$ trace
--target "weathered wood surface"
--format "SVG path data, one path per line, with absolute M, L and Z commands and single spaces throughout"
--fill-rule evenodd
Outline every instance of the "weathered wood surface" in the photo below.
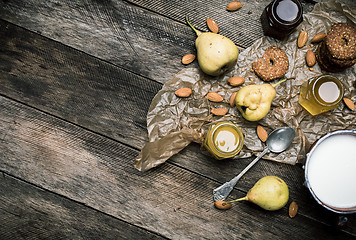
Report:
M 210 237 L 214 239 L 248 238 L 246 237 L 272 239 L 277 236 L 284 239 L 292 235 L 296 239 L 304 238 L 305 234 L 301 229 L 310 228 L 309 234 L 317 234 L 325 239 L 332 239 L 337 236 L 341 239 L 352 236 L 343 231 L 338 231 L 308 217 L 303 214 L 294 219 L 289 218 L 286 207 L 279 211 L 268 213 L 251 204 L 243 203 L 236 207 L 234 211 L 221 211 L 213 208 L 211 198 L 211 189 L 216 186 L 216 182 L 208 178 L 171 164 L 167 164 L 148 172 L 142 173 L 132 168 L 132 160 L 138 152 L 125 145 L 97 134 L 88 131 L 80 127 L 21 104 L 1 97 L 0 102 L 2 112 L 0 121 L 7 124 L 0 129 L 3 134 L 1 148 L 2 171 L 34 184 L 39 187 L 63 196 L 121 220 L 167 237 L 176 239 L 183 238 L 196 239 L 202 237 Z M 39 206 L 43 200 L 35 195 L 33 199 Z M 239 191 L 235 191 L 232 196 L 241 196 L 246 193 Z M 44 206 L 41 210 L 45 212 L 52 211 Z M 8 229 L 4 229 L 5 234 L 9 234 Z M 7 197 L 2 194 L 2 198 Z
M 131 224 L 94 209 L 88 207 L 82 204 L 42 189 L 28 183 L 20 181 L 4 173 L 0 174 L 0 187 L 1 191 L 0 204 L 0 220 L 1 224 L 0 231 L 0 239 L 102 239 L 104 235 L 106 239 L 167 239 L 152 232 L 142 229 Z
M 194 51 L 194 37 L 181 18 L 187 8 L 185 4 L 174 3 L 177 9 L 171 11 L 166 2 L 157 1 L 156 5 L 138 1 L 131 1 L 139 5 L 144 5 L 142 9 L 125 2 L 70 1 L 66 2 L 48 1 L 40 3 L 36 1 L 3 1 L 0 10 L 0 18 L 12 22 L 0 21 L 0 111 L 0 170 L 15 177 L 10 185 L 4 181 L 3 185 L 23 189 L 23 182 L 38 187 L 52 199 L 64 198 L 73 202 L 67 209 L 76 208 L 78 203 L 83 207 L 77 211 L 74 219 L 91 214 L 99 214 L 99 220 L 105 214 L 111 217 L 113 222 L 127 223 L 133 227 L 126 230 L 134 236 L 141 233 L 153 238 L 165 237 L 172 238 L 252 239 L 301 238 L 317 236 L 328 239 L 356 237 L 355 216 L 350 216 L 350 225 L 343 230 L 329 228 L 335 216 L 318 206 L 310 197 L 303 185 L 303 172 L 300 167 L 262 161 L 245 175 L 230 198 L 243 196 L 262 175 L 276 175 L 285 179 L 291 190 L 290 201 L 296 200 L 301 208 L 295 220 L 287 217 L 287 206 L 278 212 L 268 213 L 250 204 L 242 203 L 231 211 L 221 212 L 212 207 L 211 190 L 231 177 L 248 164 L 248 159 L 218 162 L 201 154 L 198 146 L 193 144 L 172 159 L 165 165 L 147 173 L 138 173 L 132 166 L 134 158 L 147 139 L 145 120 L 150 101 L 165 81 L 183 67 L 180 63 L 180 58 L 187 50 Z M 18 208 L 14 203 L 30 197 L 36 206 L 43 206 L 42 197 L 29 191 L 25 194 L 12 194 L 10 199 L 5 186 L 6 194 L 0 192 L 0 201 L 5 202 L 8 216 Z M 95 229 L 100 222 L 88 222 L 86 227 L 72 231 L 73 220 L 69 219 L 64 228 L 68 228 L 68 234 L 81 235 L 91 229 Z M 51 208 L 38 208 L 38 216 L 29 210 L 29 214 L 38 220 L 37 224 L 53 216 Z M 7 228 L 0 228 L 0 238 L 18 230 L 15 222 Z M 100 226 L 105 229 L 112 227 L 113 233 L 125 231 L 125 223 L 117 227 L 110 225 Z M 191 11 L 195 14 L 206 5 L 198 2 Z M 36 234 L 36 226 L 29 225 L 27 230 Z M 52 236 L 37 230 L 38 237 Z M 18 223 L 25 224 L 30 221 L 19 217 Z M 66 213 L 62 213 L 64 218 L 74 217 Z M 98 237 L 106 235 L 98 231 Z M 59 208 L 58 200 L 53 200 Z

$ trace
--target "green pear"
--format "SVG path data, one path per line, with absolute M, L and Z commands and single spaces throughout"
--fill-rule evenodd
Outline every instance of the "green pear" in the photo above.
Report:
M 261 119 L 267 115 L 270 109 L 272 102 L 276 95 L 275 87 L 282 82 L 287 81 L 285 79 L 273 85 L 269 84 L 253 85 L 248 85 L 241 88 L 237 93 L 235 99 L 235 104 L 238 109 L 246 120 L 253 121 L 257 121 Z
M 238 48 L 231 40 L 226 37 L 219 34 L 214 33 L 210 32 L 201 32 L 195 28 L 189 21 L 187 16 L 186 20 L 189 26 L 196 32 L 197 38 L 195 44 L 197 51 L 197 57 L 199 65 L 202 71 L 207 74 L 213 76 L 218 76 L 222 74 L 231 68 L 236 64 L 238 56 Z
M 276 176 L 266 176 L 257 181 L 255 185 L 250 189 L 245 197 L 230 201 L 225 203 L 226 204 L 239 201 L 246 200 L 251 202 L 257 205 L 266 210 L 272 211 L 280 209 L 285 206 L 288 201 L 289 197 L 289 190 L 287 184 L 280 178 Z

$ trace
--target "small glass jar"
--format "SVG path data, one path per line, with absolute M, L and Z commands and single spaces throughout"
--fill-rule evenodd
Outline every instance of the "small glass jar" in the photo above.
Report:
M 303 11 L 301 3 L 299 0 L 274 0 L 265 8 L 261 16 L 262 30 L 263 28 L 264 35 L 272 37 L 277 39 L 282 40 L 288 36 L 303 20 Z
M 204 141 L 204 146 L 212 156 L 219 160 L 233 157 L 237 155 L 241 150 L 243 146 L 244 142 L 244 138 L 243 133 L 240 127 L 233 123 L 228 121 L 224 121 L 210 126 L 210 127 Z
M 336 108 L 340 103 L 342 99 L 344 93 L 344 89 L 342 84 L 337 78 L 330 75 L 322 75 L 311 79 L 303 83 L 300 90 L 300 94 L 298 102 L 304 108 L 313 115 L 316 115 Z

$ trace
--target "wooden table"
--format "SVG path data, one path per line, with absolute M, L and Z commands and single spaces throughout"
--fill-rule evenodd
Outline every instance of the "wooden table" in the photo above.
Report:
M 241 203 L 226 212 L 213 208 L 212 190 L 242 170 L 252 159 L 241 159 L 237 161 L 218 161 L 201 154 L 199 144 L 192 144 L 164 164 L 147 172 L 139 172 L 133 167 L 134 159 L 147 141 L 146 116 L 151 100 L 164 84 L 185 67 L 198 67 L 197 62 L 184 66 L 180 61 L 183 55 L 195 52 L 194 34 L 184 21 L 185 15 L 189 15 L 198 29 L 206 31 L 205 18 L 210 17 L 218 22 L 222 34 L 231 38 L 242 51 L 262 36 L 259 16 L 269 0 L 243 0 L 243 8 L 234 14 L 225 10 L 228 1 L 213 0 L 201 1 L 154 1 L 136 0 L 120 1 L 106 0 L 64 1 L 50 0 L 42 1 L 0 0 L 0 239 L 208 239 L 350 239 L 356 237 L 356 219 L 354 215 L 348 215 L 348 224 L 342 228 L 335 227 L 334 221 L 339 217 L 316 204 L 303 184 L 303 168 L 269 161 L 261 161 L 241 179 L 231 195 L 231 199 L 243 196 L 261 176 L 276 175 L 284 179 L 290 188 L 290 200 L 298 202 L 299 212 L 295 218 L 288 217 L 288 205 L 278 211 L 268 212 L 250 203 Z M 311 11 L 315 2 L 303 2 L 305 12 Z M 356 4 L 353 0 L 342 0 L 354 9 Z

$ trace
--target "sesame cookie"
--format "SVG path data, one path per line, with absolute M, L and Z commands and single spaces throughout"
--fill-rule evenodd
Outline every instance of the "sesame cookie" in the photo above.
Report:
M 266 81 L 270 81 L 275 79 L 280 78 L 286 73 L 289 67 L 289 63 L 288 58 L 285 52 L 281 49 L 275 46 L 271 46 L 266 49 L 266 50 L 262 58 L 258 60 L 252 64 L 252 68 L 257 75 L 263 80 Z

